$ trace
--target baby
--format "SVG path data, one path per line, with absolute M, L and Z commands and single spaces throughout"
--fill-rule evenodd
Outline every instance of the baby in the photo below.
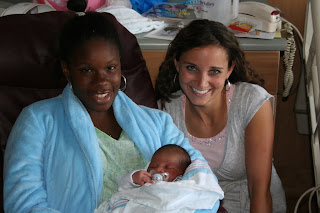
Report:
M 180 146 L 172 144 L 168 144 L 158 149 L 154 154 L 146 170 L 142 170 L 134 171 L 129 174 L 124 176 L 119 182 L 119 192 L 115 193 L 110 199 L 101 203 L 94 213 L 113 213 L 136 212 L 146 213 L 153 212 L 178 212 L 191 213 L 198 209 L 205 209 L 215 213 L 219 207 L 219 200 L 223 199 L 223 192 L 217 182 L 216 178 L 207 163 L 197 159 L 191 162 L 189 154 Z
M 160 148 L 155 152 L 147 169 L 147 171 L 143 170 L 135 171 L 126 176 L 119 181 L 120 190 L 129 188 L 134 187 L 141 186 L 147 183 L 151 184 L 157 181 L 166 181 L 171 182 L 175 181 L 180 180 L 184 173 L 187 167 L 190 165 L 191 161 L 189 154 L 181 147 L 177 145 L 173 144 L 169 144 Z

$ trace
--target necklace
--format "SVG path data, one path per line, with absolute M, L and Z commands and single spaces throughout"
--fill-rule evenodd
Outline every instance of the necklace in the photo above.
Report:
M 208 145 L 208 146 L 214 144 L 214 143 L 218 143 L 224 141 L 225 135 L 226 126 L 219 134 L 213 137 L 209 138 L 199 138 L 195 137 L 188 133 L 188 138 L 191 144 L 195 144 Z

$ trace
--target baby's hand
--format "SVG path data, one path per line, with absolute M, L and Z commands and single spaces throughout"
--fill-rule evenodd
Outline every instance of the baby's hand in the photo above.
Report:
M 149 173 L 143 170 L 142 170 L 135 172 L 132 176 L 132 178 L 134 183 L 139 185 L 141 186 L 145 184 L 146 183 L 153 183 L 153 181 L 151 179 L 152 175 Z

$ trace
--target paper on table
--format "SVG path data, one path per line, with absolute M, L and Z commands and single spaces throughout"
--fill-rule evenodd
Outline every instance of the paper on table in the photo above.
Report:
M 173 20 L 167 20 L 167 22 L 161 26 L 145 35 L 144 37 L 149 38 L 154 38 L 159 39 L 170 40 L 170 41 L 174 39 L 179 30 L 189 24 L 191 20 L 183 19 L 177 19 Z

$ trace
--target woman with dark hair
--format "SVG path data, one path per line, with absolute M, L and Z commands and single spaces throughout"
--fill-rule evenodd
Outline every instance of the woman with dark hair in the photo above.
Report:
M 286 208 L 284 191 L 280 180 L 272 163 L 274 135 L 273 107 L 274 97 L 263 88 L 263 80 L 248 64 L 235 36 L 222 24 L 214 21 L 204 20 L 194 20 L 179 32 L 169 46 L 165 59 L 159 69 L 159 75 L 156 81 L 155 89 L 159 107 L 170 114 L 177 125 L 189 139 L 191 144 L 202 153 L 208 162 L 212 170 L 217 176 L 220 184 L 225 192 L 225 197 L 221 205 L 229 212 L 285 212 Z

